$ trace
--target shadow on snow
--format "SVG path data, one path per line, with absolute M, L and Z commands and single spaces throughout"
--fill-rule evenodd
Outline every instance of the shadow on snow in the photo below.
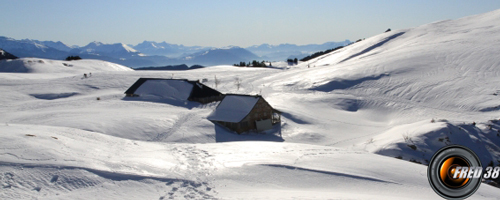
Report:
M 231 131 L 224 127 L 218 124 L 215 124 L 214 126 L 216 138 L 216 142 L 222 142 L 245 141 L 264 141 L 283 142 L 284 140 L 281 136 L 281 125 L 279 124 L 273 126 L 273 129 L 268 130 L 261 133 L 253 132 L 248 132 L 240 134 L 234 133 L 236 132 Z

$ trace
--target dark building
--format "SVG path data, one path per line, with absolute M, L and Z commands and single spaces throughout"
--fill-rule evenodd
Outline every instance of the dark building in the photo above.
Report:
M 0 49 L 0 60 L 7 59 L 16 59 L 19 58 L 15 56 L 2 49 Z
M 254 130 L 261 131 L 271 129 L 274 124 L 280 123 L 281 119 L 281 112 L 275 109 L 260 95 L 254 95 L 226 94 L 215 110 L 206 119 L 225 127 L 238 133 L 247 132 L 245 131 Z
M 190 81 L 186 79 L 172 79 L 150 78 L 139 78 L 125 93 L 127 97 L 133 97 L 154 98 L 159 99 L 164 98 L 180 100 L 186 100 L 199 102 L 203 104 L 221 100 L 225 97 L 223 94 L 203 84 L 198 81 Z

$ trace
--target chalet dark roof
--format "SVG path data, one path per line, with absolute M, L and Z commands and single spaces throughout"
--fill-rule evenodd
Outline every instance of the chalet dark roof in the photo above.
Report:
M 15 56 L 4 50 L 0 48 L 0 60 L 7 59 L 16 59 L 19 58 Z
M 163 92 L 157 90 L 175 90 L 173 91 L 162 91 L 164 92 L 177 92 L 173 94 L 178 96 L 182 99 L 189 100 L 222 95 L 221 93 L 197 81 L 190 81 L 186 79 L 173 79 L 151 78 L 140 78 L 124 93 L 129 95 L 136 94 L 140 90 L 145 91 L 143 90 L 159 93 Z M 156 88 L 140 88 L 149 81 L 159 84 L 149 84 L 149 87 L 153 86 Z
M 148 80 L 165 80 L 167 79 L 157 78 L 139 78 L 126 92 L 125 90 L 125 94 L 134 94 L 134 93 L 142 84 Z M 184 80 L 186 79 L 181 79 Z
M 191 92 L 190 98 L 203 98 L 211 96 L 217 96 L 222 95 L 222 93 L 203 84 L 197 81 L 187 81 L 192 84 L 193 84 L 193 88 Z

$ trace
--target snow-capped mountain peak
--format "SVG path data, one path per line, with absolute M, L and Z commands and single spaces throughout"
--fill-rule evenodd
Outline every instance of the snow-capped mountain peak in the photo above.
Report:
M 66 55 L 68 53 L 46 45 L 45 46 L 44 42 L 33 40 L 28 39 L 18 40 L 12 38 L 4 37 L 0 37 L 0 48 L 1 48 L 11 53 L 20 57 L 43 57 L 56 58 L 60 58 Z
M 237 46 L 231 45 L 228 46 L 226 46 L 218 48 L 212 48 L 212 50 L 219 49 L 227 50 L 230 49 L 235 49 L 242 48 Z
M 107 44 L 100 42 L 94 41 L 83 47 L 79 48 L 74 51 L 73 52 L 77 51 L 81 53 L 98 54 L 96 55 L 107 54 L 126 56 L 135 55 L 139 52 L 138 51 L 127 45 L 123 43 Z

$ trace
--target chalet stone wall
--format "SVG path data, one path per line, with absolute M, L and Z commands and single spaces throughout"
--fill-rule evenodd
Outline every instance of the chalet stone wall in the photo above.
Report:
M 273 108 L 262 98 L 260 98 L 257 102 L 253 109 L 250 112 L 239 124 L 241 129 L 245 129 L 242 132 L 250 130 L 253 130 L 257 129 L 255 121 L 257 121 L 267 119 L 271 119 L 272 117 Z M 247 126 L 243 123 L 247 123 L 248 126 Z

